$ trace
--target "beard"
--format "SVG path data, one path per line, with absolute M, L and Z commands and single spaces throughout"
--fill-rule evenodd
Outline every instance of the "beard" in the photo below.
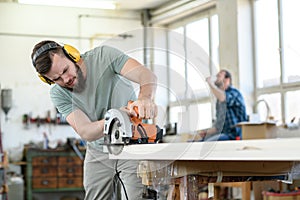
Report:
M 77 83 L 73 88 L 65 87 L 67 89 L 71 91 L 72 92 L 80 93 L 85 89 L 86 85 L 86 81 L 83 75 L 83 73 L 79 66 L 75 62 L 76 73 Z
M 217 80 L 214 82 L 217 87 L 219 88 L 223 88 L 224 83 L 222 82 L 224 81 Z
M 85 89 L 86 85 L 86 80 L 83 75 L 83 73 L 79 66 L 75 63 L 75 65 L 77 72 L 77 79 L 78 81 L 76 85 L 74 86 L 73 91 L 77 93 L 79 93 L 83 91 Z

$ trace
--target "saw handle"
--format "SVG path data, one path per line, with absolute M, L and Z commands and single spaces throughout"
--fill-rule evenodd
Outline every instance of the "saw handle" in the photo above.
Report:
M 133 108 L 137 115 L 136 117 L 134 116 L 130 118 L 136 123 L 141 123 L 142 121 L 143 120 L 139 118 L 139 115 L 138 108 L 139 107 L 135 106 Z M 129 106 L 135 101 L 129 100 L 127 106 L 129 109 Z
M 138 108 L 139 107 L 135 106 L 133 108 L 137 115 L 139 115 Z M 135 101 L 130 100 L 129 99 L 127 107 L 128 107 Z

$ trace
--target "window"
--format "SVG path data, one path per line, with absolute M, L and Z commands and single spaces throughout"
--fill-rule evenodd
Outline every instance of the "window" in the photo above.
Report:
M 198 55 L 204 58 L 202 59 L 207 59 L 209 54 L 209 33 L 208 18 L 204 18 L 191 23 L 190 23 L 186 25 L 186 37 L 190 39 L 197 44 L 198 44 L 203 51 L 197 53 L 199 53 L 199 54 L 203 53 L 203 55 Z M 192 66 L 188 61 L 186 72 L 187 70 L 187 83 L 189 87 L 189 89 L 188 87 L 190 97 L 191 97 L 204 90 L 205 90 L 205 83 L 203 82 L 204 78 L 200 69 L 196 66 Z M 186 44 L 187 49 L 190 49 L 188 41 Z M 186 58 L 189 62 L 190 59 L 187 54 Z
M 288 123 L 294 118 L 296 119 L 295 123 L 299 121 L 299 113 L 300 107 L 299 103 L 300 95 L 300 90 L 296 90 L 298 91 L 291 91 L 286 93 L 286 111 L 285 118 L 287 123 Z
M 300 19 L 300 11 L 299 13 L 300 1 L 298 0 L 289 0 L 287 1 L 282 1 L 282 28 L 283 26 L 282 32 L 283 38 L 282 36 L 283 46 L 283 54 L 284 76 L 284 82 L 299 82 L 300 80 L 300 36 L 300 27 L 296 24 L 298 24 L 298 19 Z
M 213 74 L 220 70 L 219 69 L 219 26 L 218 17 L 217 15 L 213 15 L 211 18 L 211 53 L 212 64 L 214 65 L 217 71 L 216 72 L 212 72 Z
M 207 128 L 212 126 L 214 104 L 211 100 L 210 92 L 206 83 L 205 78 L 210 75 L 215 73 L 218 71 L 219 59 L 218 46 L 219 48 L 218 18 L 215 14 L 205 11 L 206 14 L 202 14 L 200 18 L 193 17 L 193 20 L 187 20 L 179 25 L 178 22 L 174 28 L 171 24 L 170 27 L 170 31 L 168 35 L 169 53 L 168 52 L 170 75 L 170 83 L 169 87 L 171 92 L 169 106 L 170 104 L 170 116 L 169 118 L 171 123 L 178 123 L 179 132 L 185 132 L 187 128 L 191 131 Z
M 288 122 L 295 117 L 297 121 L 300 116 L 300 106 L 297 106 L 297 100 L 300 95 L 300 38 L 300 29 L 297 25 L 300 14 L 298 9 L 300 5 L 300 0 L 277 0 L 253 0 L 254 4 L 255 30 L 256 74 L 256 89 L 257 99 L 265 99 L 269 105 L 272 114 L 278 122 Z M 259 112 L 264 113 L 263 108 L 258 108 Z
M 184 47 L 184 41 L 183 28 L 181 27 L 174 30 L 175 33 L 173 33 L 169 34 L 169 55 L 168 53 L 169 58 L 169 62 L 170 70 L 169 69 L 170 77 L 170 87 L 169 87 L 172 93 L 170 97 L 171 102 L 172 101 L 176 101 L 179 99 L 183 99 L 185 95 L 186 86 L 182 83 L 185 83 L 185 62 L 184 53 L 180 53 L 181 51 Z
M 256 47 L 257 69 L 257 86 L 260 88 L 269 86 L 278 85 L 280 81 L 280 68 L 279 45 L 278 19 L 277 10 L 278 10 L 274 0 L 260 0 L 255 2 L 255 8 L 256 28 Z
M 266 121 L 270 120 L 275 116 L 276 116 L 276 120 L 282 121 L 280 120 L 282 119 L 277 116 L 281 116 L 281 102 L 280 93 L 271 93 L 273 94 L 268 94 L 262 95 L 258 97 L 257 106 L 257 110 L 259 110 L 260 118 L 261 121 Z M 263 102 L 265 103 L 260 103 Z
M 189 106 L 188 105 L 184 106 L 175 106 L 171 107 L 170 112 L 173 115 L 170 115 L 170 122 L 173 123 L 177 123 L 178 132 L 187 132 L 191 130 L 199 130 L 211 127 L 212 125 L 211 107 L 211 103 L 204 103 L 202 104 L 193 104 Z
M 186 37 L 190 38 L 192 40 L 202 47 L 205 52 L 208 53 L 209 53 L 209 31 L 208 22 L 208 18 L 204 18 L 191 23 L 190 23 L 186 25 Z

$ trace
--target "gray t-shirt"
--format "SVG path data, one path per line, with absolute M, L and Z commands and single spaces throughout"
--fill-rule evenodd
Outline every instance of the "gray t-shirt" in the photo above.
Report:
M 128 101 L 136 99 L 136 96 L 132 84 L 127 80 L 121 77 L 119 74 L 122 68 L 129 57 L 117 49 L 107 46 L 100 46 L 81 55 L 87 68 L 86 87 L 81 93 L 72 92 L 56 84 L 50 89 L 50 94 L 52 101 L 62 115 L 66 117 L 74 110 L 79 109 L 83 111 L 90 119 L 92 121 L 103 119 L 106 111 L 112 108 L 119 108 L 123 106 L 126 106 Z M 95 140 L 94 144 L 97 144 Z M 76 122 L 76 115 L 75 120 Z

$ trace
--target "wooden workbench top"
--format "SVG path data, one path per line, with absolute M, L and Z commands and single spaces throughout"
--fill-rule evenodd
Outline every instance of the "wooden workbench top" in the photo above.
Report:
M 300 138 L 284 138 L 280 139 L 268 139 L 246 140 L 227 141 L 207 142 L 176 143 L 145 144 L 138 144 L 125 146 L 122 152 L 118 155 L 110 155 L 110 159 L 148 160 L 189 160 L 222 161 L 300 161 Z

